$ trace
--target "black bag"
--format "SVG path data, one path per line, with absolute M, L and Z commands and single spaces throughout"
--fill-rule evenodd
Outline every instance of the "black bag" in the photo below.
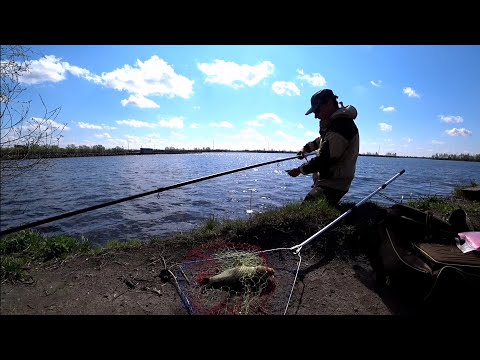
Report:
M 378 245 L 374 269 L 377 274 L 377 281 L 381 284 L 388 276 L 401 280 L 409 284 L 413 280 L 417 279 L 429 281 L 431 277 L 437 277 L 444 267 L 449 267 L 456 270 L 468 273 L 475 273 L 480 272 L 480 255 L 473 253 L 463 254 L 456 246 L 458 233 L 469 229 L 465 221 L 468 218 L 463 210 L 455 210 L 449 218 L 460 219 L 452 224 L 437 217 L 430 213 L 400 204 L 396 204 L 387 210 L 386 215 L 377 225 Z

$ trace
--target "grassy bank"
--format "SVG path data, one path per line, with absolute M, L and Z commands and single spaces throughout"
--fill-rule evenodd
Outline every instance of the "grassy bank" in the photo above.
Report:
M 126 242 L 112 240 L 103 247 L 95 247 L 85 238 L 77 238 L 65 236 L 45 237 L 34 231 L 28 230 L 6 236 L 0 240 L 1 281 L 29 282 L 29 269 L 35 266 L 53 267 L 65 260 L 80 254 L 97 254 L 111 251 L 153 246 L 163 243 L 175 244 L 178 248 L 190 248 L 205 243 L 216 240 L 254 244 L 266 249 L 283 246 L 291 247 L 302 242 L 323 228 L 353 206 L 353 203 L 343 203 L 339 209 L 330 207 L 322 200 L 316 203 L 301 203 L 291 204 L 278 209 L 255 215 L 246 220 L 231 220 L 220 222 L 212 217 L 196 230 L 186 233 L 181 233 L 169 238 L 153 238 L 148 242 L 133 240 Z M 353 212 L 339 224 L 323 234 L 321 241 L 313 241 L 308 245 L 311 250 L 333 252 L 337 255 L 354 257 L 363 252 L 372 233 L 375 229 L 374 225 L 383 217 L 386 208 L 371 202 L 367 202 Z M 462 198 L 461 191 L 457 190 L 451 197 L 429 197 L 404 204 L 418 209 L 431 212 L 444 220 L 453 210 L 460 208 L 466 211 L 475 231 L 480 231 L 480 203 Z

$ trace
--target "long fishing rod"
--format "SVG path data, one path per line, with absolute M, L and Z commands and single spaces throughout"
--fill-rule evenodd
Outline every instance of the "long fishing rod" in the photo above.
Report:
M 113 205 L 138 198 L 180 187 L 217 177 L 226 175 L 237 172 L 271 164 L 294 159 L 298 159 L 298 155 L 290 157 L 261 163 L 231 170 L 207 176 L 160 188 L 146 192 L 103 203 L 96 205 L 73 211 L 51 217 L 8 229 L 0 231 L 0 237 L 12 233 L 48 223 L 73 216 L 101 208 Z
M 357 203 L 351 208 L 345 212 L 333 221 L 319 231 L 311 236 L 307 239 L 301 243 L 290 248 L 295 254 L 299 253 L 303 246 L 307 244 L 332 227 L 344 218 L 349 215 L 352 211 L 360 206 L 380 191 L 382 190 L 397 178 L 405 172 L 404 168 L 398 173 L 388 180 L 383 184 L 370 194 Z

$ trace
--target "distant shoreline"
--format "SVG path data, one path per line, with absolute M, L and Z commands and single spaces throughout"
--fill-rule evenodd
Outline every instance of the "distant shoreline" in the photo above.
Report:
M 80 157 L 113 156 L 138 155 L 156 155 L 181 154 L 204 153 L 227 153 L 231 152 L 254 153 L 273 153 L 296 154 L 292 151 L 274 150 L 230 150 L 220 149 L 216 150 L 206 149 L 196 149 L 192 150 L 178 149 L 170 149 L 166 150 L 154 149 L 148 149 L 148 152 L 144 152 L 140 149 L 126 150 L 109 149 L 101 152 L 93 152 L 81 153 L 73 152 L 41 153 L 22 153 L 3 155 L 1 160 L 11 160 L 57 158 Z M 376 157 L 401 158 L 412 158 L 419 159 L 442 160 L 467 161 L 480 162 L 480 158 L 477 156 L 458 157 L 454 155 L 451 157 L 439 157 L 405 156 L 393 154 L 387 154 L 383 155 L 379 154 L 359 154 L 359 156 Z

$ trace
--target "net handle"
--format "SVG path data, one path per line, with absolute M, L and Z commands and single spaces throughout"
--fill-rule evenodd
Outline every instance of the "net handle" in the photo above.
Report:
M 352 212 L 356 208 L 357 208 L 367 201 L 372 197 L 382 190 L 406 171 L 403 169 L 383 184 L 370 194 L 361 200 L 352 207 L 326 226 L 316 233 L 311 236 L 307 239 L 301 243 L 294 246 L 289 249 L 295 253 L 299 253 L 304 246 L 335 225 Z

